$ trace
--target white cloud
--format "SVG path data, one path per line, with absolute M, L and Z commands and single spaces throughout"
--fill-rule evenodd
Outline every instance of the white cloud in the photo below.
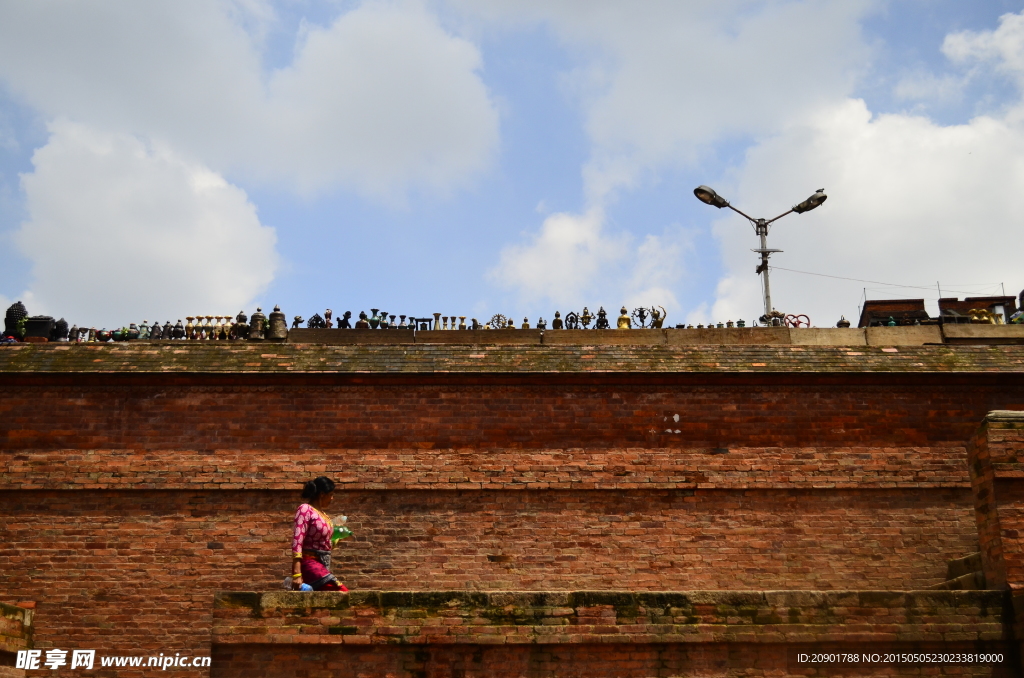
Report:
M 269 87 L 271 123 L 267 159 L 273 168 L 285 167 L 304 190 L 337 182 L 356 186 L 375 194 L 418 183 L 440 191 L 460 184 L 485 167 L 498 143 L 497 113 L 478 75 L 483 63 L 475 45 L 449 35 L 418 4 L 403 7 L 370 3 L 339 18 L 329 29 L 311 28 L 300 46 L 294 64 L 273 74 Z
M 149 147 L 132 136 L 98 132 L 83 125 L 60 121 L 52 124 L 50 141 L 33 155 L 34 171 L 22 176 L 28 217 L 14 237 L 23 254 L 33 262 L 26 302 L 30 313 L 63 316 L 73 323 L 112 327 L 148 319 L 166 321 L 193 314 L 237 313 L 239 308 L 247 307 L 273 277 L 277 263 L 274 229 L 261 225 L 245 193 L 202 164 L 187 160 L 166 147 Z
M 531 305 L 549 301 L 559 307 L 580 309 L 584 304 L 609 302 L 609 312 L 618 308 L 617 304 L 624 303 L 630 308 L 655 304 L 678 310 L 678 300 L 672 289 L 682 276 L 681 260 L 692 252 L 691 234 L 676 227 L 667 229 L 660 235 L 648 235 L 638 245 L 630 234 L 623 232 L 614 233 L 607 230 L 606 216 L 600 208 L 594 208 L 585 214 L 556 213 L 546 217 L 539 232 L 530 236 L 525 244 L 507 246 L 502 250 L 498 264 L 488 273 L 491 281 L 518 292 L 523 303 Z
M 630 275 L 623 288 L 626 293 L 625 305 L 630 309 L 640 306 L 648 307 L 656 305 L 670 309 L 676 314 L 681 306 L 674 290 L 682 278 L 686 257 L 694 255 L 694 249 L 690 233 L 678 228 L 670 228 L 660 235 L 649 235 L 635 248 L 634 261 Z M 682 318 L 677 318 L 672 322 L 680 322 Z
M 892 91 L 896 99 L 945 104 L 962 100 L 969 85 L 976 85 L 994 75 L 1006 78 L 1019 87 L 1024 85 L 1024 14 L 1006 14 L 1000 17 L 998 29 L 985 31 L 963 31 L 947 34 L 940 49 L 956 73 L 933 73 L 919 68 L 901 78 Z M 984 105 L 992 109 L 993 101 L 986 95 L 974 103 L 980 111 Z
M 918 101 L 926 100 L 944 103 L 949 102 L 960 101 L 969 78 L 965 76 L 947 74 L 940 76 L 925 72 L 915 72 L 902 77 L 893 88 L 893 93 L 896 98 L 901 100 Z
M 531 237 L 529 244 L 508 246 L 501 252 L 499 264 L 489 273 L 492 280 L 500 285 L 516 289 L 525 301 L 548 300 L 558 304 L 578 306 L 591 301 L 586 297 L 595 279 L 609 268 L 617 267 L 628 250 L 628 241 L 604 233 L 605 216 L 600 209 L 594 209 L 583 215 L 555 213 L 545 219 L 539 233 Z
M 1013 77 L 1019 84 L 1024 85 L 1024 14 L 1011 14 L 1001 15 L 999 28 L 991 31 L 964 31 L 951 34 L 945 38 L 942 48 L 943 53 L 956 64 L 971 64 L 975 62 L 987 62 L 995 65 L 997 69 Z
M 924 117 L 904 115 L 872 116 L 862 100 L 850 100 L 820 109 L 803 124 L 795 125 L 751 150 L 732 190 L 720 192 L 751 216 L 774 216 L 823 186 L 831 196 L 823 206 L 810 213 L 787 216 L 772 226 L 768 246 L 785 250 L 771 259 L 779 267 L 832 275 L 928 288 L 868 292 L 868 297 L 937 298 L 936 281 L 942 281 L 946 297 L 976 290 L 965 284 L 996 283 L 989 291 L 999 293 L 998 283 L 1005 282 L 1010 295 L 1022 281 L 1016 261 L 1005 253 L 1020 249 L 1019 224 L 1024 206 L 1024 128 L 1003 120 L 981 116 L 964 125 L 941 126 Z M 854 322 L 862 289 L 881 287 L 874 284 L 815 277 L 775 270 L 771 278 L 773 306 L 786 313 L 807 313 L 816 326 L 833 326 L 841 313 Z M 761 315 L 760 285 L 753 271 L 757 257 L 748 251 L 757 241 L 743 218 L 725 212 L 713 229 L 721 241 L 727 270 L 709 319 Z
M 306 25 L 290 66 L 267 74 L 262 65 L 263 38 L 274 12 L 263 2 L 190 1 L 95 4 L 38 1 L 30 3 L 6 3 L 0 11 L 0 75 L 12 91 L 50 118 L 65 117 L 103 130 L 160 140 L 222 171 L 232 171 L 307 192 L 342 185 L 367 194 L 391 196 L 413 187 L 445 191 L 461 185 L 487 166 L 498 144 L 498 115 L 478 74 L 482 62 L 476 46 L 449 33 L 417 2 L 368 1 L 341 15 L 329 27 Z

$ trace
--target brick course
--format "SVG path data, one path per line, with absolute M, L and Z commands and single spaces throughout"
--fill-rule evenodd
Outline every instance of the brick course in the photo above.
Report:
M 1017 380 L 983 385 L 951 377 L 915 386 L 897 383 L 862 385 L 807 378 L 802 385 L 768 385 L 761 383 L 644 384 L 646 375 L 631 375 L 622 384 L 502 385 L 459 384 L 453 377 L 446 385 L 384 384 L 347 385 L 309 384 L 310 377 L 282 376 L 270 384 L 237 385 L 226 375 L 223 385 L 169 386 L 156 375 L 132 379 L 133 385 L 113 386 L 114 377 L 76 378 L 88 385 L 62 385 L 59 375 L 47 386 L 38 375 L 29 386 L 2 377 L 21 397 L 0 399 L 0 449 L 118 449 L 211 451 L 221 449 L 273 450 L 407 448 L 522 448 L 633 447 L 654 448 L 962 446 L 989 410 L 1024 408 L 1024 385 Z M 200 377 L 196 381 L 217 384 L 215 377 Z M 541 383 L 551 377 L 532 377 Z

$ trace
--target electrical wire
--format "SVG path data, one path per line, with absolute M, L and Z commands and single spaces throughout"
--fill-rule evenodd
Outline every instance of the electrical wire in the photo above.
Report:
M 772 270 L 780 270 L 821 277 L 853 281 L 865 283 L 877 284 L 900 288 L 933 290 L 936 288 L 932 285 L 926 286 L 903 285 L 878 281 L 860 279 L 810 272 L 774 266 L 770 266 Z M 951 292 L 959 294 L 976 294 L 976 291 L 948 290 L 944 288 L 943 292 Z M 993 286 L 999 283 L 992 283 Z

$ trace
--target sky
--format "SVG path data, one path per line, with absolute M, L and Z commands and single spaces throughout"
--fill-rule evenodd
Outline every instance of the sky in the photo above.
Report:
M 188 0 L 98 3 L 0 0 L 0 307 L 21 299 L 31 315 L 45 314 L 95 328 L 280 307 L 288 316 L 383 310 L 396 315 L 539 320 L 574 311 L 658 305 L 668 310 L 666 326 L 756 319 L 764 311 L 755 233 L 743 216 L 698 202 L 692 189 L 704 183 L 752 217 L 775 217 L 823 187 L 829 199 L 815 211 L 783 217 L 770 230 L 772 306 L 827 328 L 844 316 L 855 323 L 864 299 L 923 298 L 934 315 L 938 298 L 1021 293 L 1024 205 L 1024 3 L 1001 0 L 337 0 Z

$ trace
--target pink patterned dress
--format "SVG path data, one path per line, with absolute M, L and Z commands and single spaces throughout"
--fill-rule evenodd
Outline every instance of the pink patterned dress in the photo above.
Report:
M 295 557 L 301 558 L 301 570 L 303 582 L 307 583 L 315 590 L 348 590 L 330 571 L 331 549 L 331 538 L 334 527 L 330 517 L 309 504 L 304 503 L 299 506 L 295 515 L 292 550 Z

